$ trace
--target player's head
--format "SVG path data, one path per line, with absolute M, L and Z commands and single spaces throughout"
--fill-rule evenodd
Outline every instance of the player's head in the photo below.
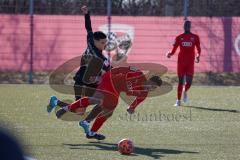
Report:
M 93 35 L 94 41 L 94 45 L 100 50 L 104 50 L 106 46 L 107 43 L 106 34 L 102 33 L 104 32 L 98 31 L 96 32 L 94 32 Z
M 190 32 L 191 28 L 191 21 L 187 20 L 184 22 L 184 31 L 186 32 Z
M 157 88 L 157 87 L 162 85 L 162 81 L 160 77 L 158 76 L 152 76 L 151 78 L 147 80 L 146 85 L 148 90 L 151 91 Z

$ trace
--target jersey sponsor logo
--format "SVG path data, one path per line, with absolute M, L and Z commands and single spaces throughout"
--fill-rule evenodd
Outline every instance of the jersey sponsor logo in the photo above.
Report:
M 130 81 L 126 81 L 128 82 L 125 84 L 127 84 L 127 88 L 128 90 L 132 90 L 133 88 L 132 83 Z
M 182 42 L 182 46 L 187 47 L 191 47 L 192 46 L 192 42 Z

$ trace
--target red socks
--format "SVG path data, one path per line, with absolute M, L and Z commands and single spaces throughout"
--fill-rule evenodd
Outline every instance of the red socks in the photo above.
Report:
M 85 108 L 90 104 L 89 99 L 88 97 L 84 97 L 76 101 L 70 105 L 68 107 L 69 112 L 70 111 L 74 111 L 79 108 Z
M 182 84 L 178 84 L 177 93 L 177 99 L 180 100 L 181 100 L 182 93 L 183 87 L 183 85 Z
M 188 90 L 191 86 L 191 84 L 187 83 L 186 83 L 185 87 L 185 91 L 189 91 Z
M 99 129 L 107 119 L 104 115 L 101 114 L 100 113 L 94 122 L 91 129 L 92 132 L 97 132 Z
M 177 93 L 177 99 L 180 100 L 181 100 L 182 93 L 183 89 L 183 85 L 182 84 L 178 84 Z M 186 93 L 187 92 L 191 86 L 191 84 L 187 83 L 186 82 L 185 89 Z

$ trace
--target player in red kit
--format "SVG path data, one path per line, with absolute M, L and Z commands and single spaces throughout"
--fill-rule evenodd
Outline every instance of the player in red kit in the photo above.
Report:
M 190 32 L 191 26 L 191 22 L 187 20 L 184 24 L 184 30 L 185 32 L 176 37 L 173 47 L 172 51 L 167 54 L 167 57 L 170 58 L 176 51 L 178 47 L 180 47 L 180 51 L 178 55 L 177 72 L 179 80 L 178 84 L 176 104 L 173 106 L 180 106 L 181 104 L 181 98 L 183 90 L 184 88 L 183 99 L 184 104 L 188 101 L 187 92 L 189 89 L 192 83 L 194 72 L 194 61 L 199 64 L 201 51 L 200 42 L 199 36 Z M 195 52 L 195 47 L 197 50 L 197 55 Z
M 97 134 L 97 132 L 106 120 L 111 116 L 117 105 L 119 97 L 121 92 L 125 92 L 129 96 L 136 96 L 135 100 L 131 103 L 127 110 L 127 112 L 131 114 L 134 113 L 135 109 L 139 104 L 145 100 L 149 92 L 150 91 L 155 89 L 162 84 L 162 80 L 157 76 L 152 76 L 151 78 L 147 79 L 143 73 L 143 72 L 133 67 L 117 67 L 119 68 L 114 68 L 103 75 L 101 82 L 98 87 L 96 91 L 92 97 L 84 97 L 67 106 L 62 108 L 56 112 L 56 115 L 59 119 L 65 112 L 69 111 L 73 112 L 81 110 L 83 113 L 86 109 L 86 107 L 92 104 L 97 104 L 101 106 L 101 109 L 95 110 L 93 109 L 89 114 L 84 120 L 80 121 L 79 125 L 84 129 L 87 138 L 92 138 L 100 140 L 105 139 L 105 135 Z M 89 128 L 90 122 L 95 119 L 91 131 Z

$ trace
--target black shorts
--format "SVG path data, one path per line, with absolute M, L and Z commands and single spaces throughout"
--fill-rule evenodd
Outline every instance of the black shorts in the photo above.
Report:
M 76 100 L 80 99 L 82 97 L 86 96 L 90 97 L 93 96 L 98 85 L 96 83 L 92 84 L 87 84 L 80 82 L 75 81 L 74 87 L 75 97 Z

